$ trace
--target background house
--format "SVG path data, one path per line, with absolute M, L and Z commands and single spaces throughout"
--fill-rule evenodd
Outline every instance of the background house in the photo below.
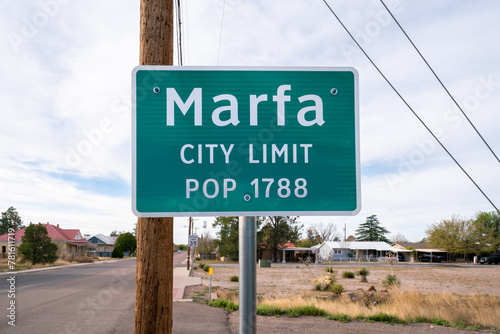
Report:
M 288 242 L 284 244 L 278 245 L 277 259 L 274 261 L 283 263 L 290 262 L 299 262 L 307 258 L 311 261 L 317 263 L 317 248 L 301 248 L 297 247 L 292 243 Z M 264 243 L 258 245 L 258 251 L 257 258 L 260 259 L 271 261 L 273 260 L 273 254 L 272 250 L 270 246 Z
M 112 252 L 113 252 L 116 240 L 116 237 L 108 237 L 102 234 L 98 234 L 88 238 L 89 242 L 96 245 L 93 254 L 98 256 L 105 257 L 111 257 Z
M 58 251 L 57 253 L 60 258 L 70 254 L 75 255 L 91 255 L 96 245 L 90 242 L 83 237 L 79 229 L 63 229 L 59 227 L 59 224 L 55 225 L 48 223 L 44 224 L 38 223 L 46 227 L 48 234 L 54 244 L 55 243 L 58 247 Z M 25 231 L 26 227 L 18 230 L 15 232 L 16 248 L 21 244 Z M 0 243 L 2 251 L 2 254 L 6 254 L 3 251 L 7 248 L 8 240 L 8 234 L 0 235 Z
M 326 261 L 330 260 L 333 261 L 348 260 L 353 259 L 358 260 L 363 259 L 369 261 L 373 259 L 383 259 L 389 251 L 396 254 L 400 253 L 404 254 L 413 252 L 412 251 L 404 249 L 392 247 L 392 246 L 384 242 L 362 241 L 332 241 L 330 242 L 325 242 L 319 246 L 319 251 L 320 261 Z
M 429 246 L 423 242 L 417 243 L 405 242 L 392 243 L 392 247 L 399 249 L 406 249 L 410 247 L 416 252 L 414 259 L 417 262 L 419 256 L 425 254 L 430 254 L 437 255 L 442 257 L 443 261 L 445 260 L 449 261 L 449 254 L 445 249 L 441 248 L 434 248 Z

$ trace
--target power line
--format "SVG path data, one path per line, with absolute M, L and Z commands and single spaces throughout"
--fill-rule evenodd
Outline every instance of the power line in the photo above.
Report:
M 365 51 L 358 42 L 348 29 L 343 23 L 327 2 L 328 1 L 324 0 L 323 1 L 330 11 L 355 43 L 371 63 L 387 83 L 404 103 L 413 114 L 444 150 L 463 172 L 476 187 L 496 210 L 496 211 L 500 213 L 499 209 L 495 205 L 483 191 L 479 186 L 445 147 L 442 143 L 413 109 L 394 86 L 391 83 Z
M 383 0 L 379 0 L 394 20 L 409 41 L 425 63 L 448 95 L 467 120 L 472 127 L 493 155 L 500 164 L 500 160 L 486 141 L 463 110 L 459 105 L 456 100 L 445 86 L 433 69 L 424 57 L 403 28 L 389 9 L 386 5 Z
M 221 24 L 220 29 L 219 42 L 218 46 L 217 61 L 217 65 L 219 64 L 219 60 L 220 50 L 222 34 L 223 26 L 224 17 L 225 7 L 225 0 L 224 0 L 223 4 L 222 13 Z

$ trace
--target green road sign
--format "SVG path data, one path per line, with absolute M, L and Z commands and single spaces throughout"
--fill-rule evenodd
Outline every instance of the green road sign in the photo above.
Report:
M 359 157 L 358 74 L 354 68 L 291 68 L 137 66 L 133 72 L 133 210 L 138 217 L 179 216 L 333 215 L 354 215 L 360 211 L 360 176 Z

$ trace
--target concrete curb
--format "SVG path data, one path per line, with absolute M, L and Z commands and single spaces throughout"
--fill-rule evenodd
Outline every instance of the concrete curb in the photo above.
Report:
M 186 286 L 193 286 L 202 285 L 201 277 L 189 277 L 189 271 L 184 267 L 175 267 L 173 273 L 173 302 L 181 302 L 192 301 L 192 299 L 184 299 L 183 297 Z

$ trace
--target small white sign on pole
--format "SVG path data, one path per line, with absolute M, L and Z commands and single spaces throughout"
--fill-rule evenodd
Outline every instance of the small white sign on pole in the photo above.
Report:
M 188 246 L 193 248 L 194 247 L 198 247 L 198 236 L 196 235 L 189 235 L 188 238 Z

